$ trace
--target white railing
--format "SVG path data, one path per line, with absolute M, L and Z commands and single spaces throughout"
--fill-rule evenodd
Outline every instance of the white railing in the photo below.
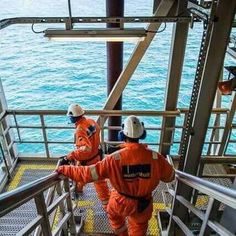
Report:
M 14 164 L 18 158 L 30 160 L 54 160 L 58 157 L 64 155 L 73 148 L 73 127 L 66 124 L 66 110 L 6 110 L 0 114 L 0 139 L 1 147 L 0 160 L 4 161 L 6 177 L 7 175 L 10 179 L 10 173 L 14 168 Z M 160 145 L 166 145 L 170 147 L 171 152 L 170 155 L 178 157 L 179 151 L 182 145 L 182 135 L 185 128 L 185 118 L 188 112 L 188 109 L 179 109 L 175 111 L 124 111 L 102 110 L 86 110 L 86 116 L 95 118 L 99 116 L 101 123 L 101 144 L 104 149 L 110 145 L 116 145 L 118 142 L 108 140 L 108 130 L 119 130 L 122 128 L 118 126 L 108 126 L 104 121 L 109 117 L 116 116 L 120 116 L 124 117 L 130 115 L 135 115 L 140 116 L 144 119 L 152 119 L 153 125 L 145 126 L 148 132 L 147 139 L 144 141 L 153 148 L 157 150 Z M 206 152 L 208 156 L 213 146 L 220 146 L 221 144 L 220 138 L 215 140 L 215 134 L 225 129 L 224 125 L 217 125 L 217 122 L 213 122 L 221 116 L 227 122 L 228 109 L 213 109 L 212 114 L 213 124 L 208 127 L 209 138 L 205 140 L 204 146 L 208 149 Z M 172 130 L 172 137 L 170 142 L 166 143 L 160 143 L 160 139 L 161 135 L 164 130 L 162 127 L 162 120 L 166 117 L 172 117 L 176 119 L 175 126 L 166 128 L 165 130 Z M 69 132 L 67 136 L 71 139 L 61 139 L 60 135 L 54 135 L 59 132 Z M 31 152 L 24 152 L 17 147 L 27 147 L 31 145 L 27 150 L 30 149 Z M 34 149 L 36 145 L 41 145 L 39 154 Z M 53 148 L 64 151 L 62 153 L 53 153 Z M 7 126 L 4 125 L 6 119 L 11 120 L 11 124 Z M 232 125 L 230 132 L 236 129 L 236 127 Z M 230 137 L 227 142 L 234 142 Z M 26 132 L 30 134 L 26 137 L 24 137 Z M 35 136 L 34 132 L 40 133 Z M 16 147 L 18 148 L 18 152 L 15 151 Z M 15 136 L 11 136 L 13 132 Z
M 32 209 L 34 209 L 33 205 L 35 202 L 36 210 L 35 218 L 31 219 L 22 229 L 20 229 L 17 235 L 29 235 L 34 232 L 34 235 L 39 235 L 40 231 L 45 235 L 52 236 L 59 235 L 63 230 L 70 231 L 70 235 L 77 235 L 82 226 L 83 225 L 78 225 L 77 229 L 74 217 L 74 211 L 75 209 L 72 204 L 70 191 L 69 180 L 63 176 L 59 176 L 56 172 L 47 176 L 17 188 L 17 189 L 11 191 L 0 195 L 0 217 L 4 216 L 8 213 L 14 211 L 18 211 L 17 208 L 27 203 L 32 205 Z M 56 212 L 59 206 L 62 217 L 54 229 L 52 222 L 50 222 L 50 216 Z M 57 189 L 57 197 L 52 199 L 49 195 L 52 195 L 52 189 L 50 188 Z M 43 193 L 48 190 L 46 200 Z M 31 200 L 34 199 L 34 203 Z M 82 224 L 82 220 L 80 223 Z
M 59 131 L 68 131 L 74 128 L 59 122 L 52 123 L 47 121 L 48 118 L 55 118 L 54 119 L 65 117 L 66 111 L 58 110 L 7 110 L 0 115 L 0 121 L 3 121 L 7 117 L 12 117 L 12 125 L 7 127 L 1 127 L 4 139 L 6 140 L 6 136 L 8 135 L 10 130 L 14 130 L 16 138 L 9 143 L 7 149 L 10 150 L 16 144 L 40 144 L 44 145 L 45 153 L 44 157 L 49 158 L 54 155 L 51 155 L 49 145 L 72 145 L 73 141 L 72 139 L 73 135 L 71 131 L 71 140 L 60 140 L 50 139 L 49 136 L 54 134 Z M 179 153 L 178 148 L 182 145 L 181 137 L 185 124 L 184 125 L 185 116 L 189 110 L 186 109 L 181 109 L 174 111 L 121 111 L 89 110 L 86 111 L 86 116 L 100 116 L 101 125 L 106 117 L 135 115 L 147 118 L 158 118 L 157 125 L 145 126 L 149 134 L 155 132 L 155 141 L 147 141 L 148 146 L 149 145 L 157 146 L 162 145 L 158 139 L 159 134 L 162 132 L 162 118 L 167 117 L 172 117 L 180 119 L 174 127 L 166 128 L 173 131 L 172 139 L 170 143 L 166 143 L 162 144 L 170 146 L 175 145 L 176 153 Z M 106 124 L 101 126 L 101 142 L 103 145 L 116 144 L 117 142 L 109 141 L 107 137 L 107 130 L 119 130 L 122 128 L 118 126 L 108 126 Z M 208 127 L 212 134 L 210 140 L 206 140 L 205 143 L 210 149 L 212 145 L 220 145 L 220 141 L 215 141 L 212 137 L 216 130 L 223 130 L 225 126 L 217 126 L 213 125 Z M 29 130 L 33 132 L 40 131 L 42 135 L 42 139 L 33 140 L 36 135 L 32 135 L 33 138 L 22 138 L 22 136 L 27 130 Z M 222 114 L 226 115 L 228 110 L 226 109 L 214 109 L 212 114 Z M 26 118 L 32 124 L 21 124 L 20 116 Z M 36 121 L 38 118 L 38 122 L 32 123 L 32 116 Z M 58 156 L 65 154 L 61 153 Z
M 178 225 L 184 234 L 188 236 L 190 235 L 194 235 L 191 230 L 186 223 L 181 220 L 177 215 L 174 215 L 174 210 L 176 205 L 180 203 L 201 220 L 202 222 L 199 234 L 197 235 L 201 236 L 205 235 L 208 226 L 210 228 L 219 235 L 224 236 L 231 236 L 235 235 L 221 225 L 221 224 L 210 218 L 212 208 L 215 200 L 216 200 L 231 208 L 236 209 L 236 191 L 225 187 L 202 179 L 180 171 L 176 170 L 176 184 L 175 188 L 176 190 L 179 183 L 183 184 L 190 187 L 194 190 L 198 190 L 201 194 L 205 194 L 209 198 L 206 210 L 205 212 L 196 207 L 193 203 L 187 200 L 181 195 L 177 195 L 175 190 L 168 189 L 169 194 L 173 197 L 172 205 L 171 209 L 166 210 L 170 216 L 168 231 L 168 235 L 172 235 L 173 231 L 172 233 L 174 223 Z

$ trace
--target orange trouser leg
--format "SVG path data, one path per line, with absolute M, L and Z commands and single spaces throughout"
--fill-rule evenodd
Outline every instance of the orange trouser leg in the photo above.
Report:
M 129 236 L 145 236 L 147 231 L 148 226 L 148 222 L 152 215 L 153 207 L 152 201 L 147 208 L 141 213 L 137 213 L 130 216 L 128 216 L 128 228 Z
M 94 181 L 94 186 L 96 190 L 98 198 L 99 198 L 102 203 L 104 207 L 104 210 L 106 210 L 106 207 L 108 203 L 110 195 L 110 193 L 106 180 L 100 180 L 95 182 Z
M 107 212 L 110 224 L 112 228 L 116 235 L 118 235 L 122 236 L 122 232 L 124 236 L 128 235 L 125 220 L 126 216 L 121 213 L 123 213 L 120 209 L 118 199 L 116 199 L 116 197 L 114 193 L 114 191 L 112 191 L 111 194 L 107 208 Z
M 125 220 L 128 215 L 136 213 L 137 203 L 137 202 L 133 200 L 128 199 L 122 196 L 115 191 L 112 191 L 111 194 L 108 205 L 107 210 L 107 212 L 110 224 L 112 228 L 116 235 L 123 236 L 127 236 L 128 234 Z

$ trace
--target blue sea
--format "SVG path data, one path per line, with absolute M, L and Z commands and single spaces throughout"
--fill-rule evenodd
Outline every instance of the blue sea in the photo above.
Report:
M 106 42 L 59 42 L 49 41 L 40 34 L 33 33 L 30 25 L 12 25 L 0 31 L 0 74 L 7 100 L 9 109 L 66 109 L 70 103 L 79 103 L 86 109 L 102 109 L 107 98 L 106 83 Z M 157 33 L 153 41 L 127 86 L 123 94 L 123 110 L 163 110 L 165 94 L 172 29 L 172 24 L 168 24 L 163 33 Z M 0 0 L 0 13 L 1 19 L 15 17 L 68 16 L 67 0 L 53 0 L 49 1 L 43 0 L 38 1 L 32 0 Z M 189 34 L 178 102 L 178 108 L 188 108 L 191 95 L 193 82 L 202 33 L 202 23 L 195 23 L 193 29 L 189 29 Z M 105 16 L 105 0 L 82 0 L 78 1 L 72 0 L 72 16 Z M 125 16 L 152 16 L 152 0 L 138 1 L 125 0 Z M 137 44 L 131 43 L 124 43 L 124 67 Z M 58 137 L 64 140 L 72 139 L 72 133 L 58 131 L 58 133 L 49 134 L 49 138 Z M 147 126 L 160 125 L 160 120 L 144 118 Z M 33 137 L 38 138 L 38 134 L 28 130 L 22 133 L 22 138 Z M 49 27 L 54 27 L 59 25 L 37 25 L 33 26 L 36 31 L 41 31 Z M 148 141 L 156 141 L 160 134 L 152 133 L 148 136 Z M 69 149 L 57 146 L 52 148 L 52 152 L 58 153 Z M 223 107 L 228 108 L 230 103 L 230 96 L 223 98 Z M 227 55 L 225 65 L 236 65 L 234 61 Z M 65 116 L 60 122 L 67 122 Z M 138 26 L 146 26 L 146 24 L 139 24 Z M 172 147 L 174 153 L 177 147 Z

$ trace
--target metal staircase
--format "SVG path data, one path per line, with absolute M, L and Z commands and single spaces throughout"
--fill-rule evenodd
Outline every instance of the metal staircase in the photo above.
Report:
M 40 174 L 34 174 L 36 180 L 25 185 L 27 175 L 31 181 L 33 177 L 25 170 L 25 176 L 22 174 L 22 181 L 19 182 L 20 187 L 0 195 L 0 235 L 42 235 L 74 235 L 113 235 L 107 219 L 106 214 L 98 201 L 92 184 L 88 184 L 84 190 L 84 193 L 72 204 L 68 179 L 53 173 L 38 179 Z M 172 235 L 171 228 L 172 221 L 176 223 L 186 235 L 195 235 L 196 231 L 187 222 L 183 222 L 178 217 L 174 215 L 172 210 L 176 201 L 182 204 L 203 221 L 199 230 L 199 235 L 203 235 L 208 226 L 221 235 L 234 235 L 217 222 L 209 217 L 213 203 L 216 200 L 236 210 L 236 191 L 187 174 L 176 170 L 176 181 L 170 184 L 166 185 L 161 184 L 154 193 L 154 212 L 153 217 L 149 223 L 148 235 Z M 175 190 L 180 181 L 181 182 L 195 190 L 200 194 L 197 203 L 192 202 L 177 194 Z M 158 219 L 161 224 L 160 212 L 167 212 L 170 216 L 169 221 L 169 225 L 166 229 L 163 227 L 159 228 Z M 165 202 L 161 203 L 156 202 L 162 198 L 161 191 L 166 193 L 163 194 Z M 14 184 L 14 180 L 8 187 L 10 190 Z M 41 175 L 45 175 L 46 171 L 42 171 Z M 56 194 L 51 193 L 57 188 Z
M 97 197 L 93 184 L 92 183 L 85 185 L 83 193 L 78 196 L 75 200 L 72 192 L 72 202 L 74 206 L 74 215 L 75 221 L 80 223 L 80 231 L 79 235 L 114 235 L 109 224 L 107 216 L 103 209 L 101 204 Z M 0 235 L 16 235 L 17 233 L 20 235 L 24 235 L 21 230 L 29 224 L 37 217 L 37 208 L 33 199 L 22 204 L 21 206 L 6 214 L 4 212 L 7 210 L 1 210 L 0 227 Z M 6 190 L 7 191 L 17 191 L 18 188 L 25 188 L 33 181 L 33 185 L 41 176 L 44 183 L 49 173 L 51 173 L 54 168 L 55 170 L 55 165 L 41 165 L 39 161 L 38 165 L 34 162 L 20 162 L 11 181 Z M 153 215 L 149 223 L 148 234 L 150 236 L 160 235 L 160 228 L 157 219 L 157 211 L 165 211 L 164 203 L 162 197 L 161 190 L 167 191 L 167 186 L 162 182 L 153 193 L 154 207 Z M 53 197 L 52 191 L 54 191 L 56 185 L 51 187 L 51 197 L 49 198 L 48 190 L 44 192 L 45 203 L 48 208 L 55 202 L 62 193 L 56 193 Z M 56 226 L 63 216 L 58 209 L 52 215 L 48 213 L 51 230 L 55 230 Z M 33 231 L 30 235 L 40 235 L 39 229 Z M 71 186 L 71 192 L 74 189 Z M 37 188 L 36 184 L 34 187 Z
M 40 164 L 36 170 L 37 165 L 31 166 L 29 164 L 29 170 L 25 170 L 23 174 L 19 171 L 15 174 L 16 179 L 13 178 L 12 184 L 10 184 L 8 189 L 12 189 L 16 180 L 21 186 L 15 189 L 1 195 L 0 214 L 0 235 L 42 235 L 61 235 L 61 231 L 67 236 L 70 230 L 70 235 L 76 235 L 82 225 L 76 225 L 74 215 L 75 206 L 72 205 L 70 192 L 69 181 L 64 177 L 52 172 L 52 168 L 54 169 L 56 165 L 50 166 L 48 169 L 46 164 L 44 170 L 40 172 Z M 38 179 L 39 175 L 44 175 L 44 177 Z M 28 177 L 31 182 L 26 183 Z M 17 179 L 21 174 L 20 181 Z M 33 182 L 32 179 L 36 179 Z

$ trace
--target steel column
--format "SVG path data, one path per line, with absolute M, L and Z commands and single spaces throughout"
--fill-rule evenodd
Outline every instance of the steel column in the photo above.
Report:
M 123 67 L 123 42 L 107 42 L 107 95 L 109 96 L 110 92 L 111 92 L 114 85 L 119 77 Z M 124 0 L 107 0 L 106 3 L 106 13 L 107 17 L 123 17 L 124 15 Z M 123 117 L 110 117 L 108 121 L 108 125 L 111 126 L 120 126 L 121 124 L 121 118 Z M 108 139 L 111 141 L 116 141 L 118 132 L 117 130 L 109 130 L 108 135 Z M 122 96 L 121 94 L 118 100 L 113 109 L 116 110 L 122 110 Z M 115 28 L 124 27 L 117 23 L 108 23 L 107 26 L 109 28 Z
M 182 24 L 176 23 L 173 28 L 172 39 L 171 49 L 169 61 L 168 77 L 166 94 L 165 99 L 165 110 L 176 110 L 178 100 L 179 88 L 180 84 L 183 65 L 186 46 L 188 32 L 189 24 L 187 23 Z M 163 118 L 162 127 L 160 153 L 168 155 L 170 150 L 170 145 L 162 145 L 165 143 L 171 143 L 172 139 L 173 132 L 174 130 L 167 129 L 175 126 L 175 117 L 169 117 L 167 118 Z M 178 7 L 178 13 L 181 13 L 185 11 L 187 7 L 187 1 L 182 1 Z
M 134 72 L 145 53 L 152 41 L 155 35 L 156 34 L 152 32 L 158 30 L 161 24 L 159 23 L 150 23 L 147 28 L 148 33 L 144 41 L 139 42 L 132 55 L 126 66 L 123 70 L 115 84 L 105 103 L 104 110 L 109 110 L 114 108 L 122 93 L 127 84 Z M 174 3 L 174 1 L 172 0 L 162 0 L 154 15 L 155 16 L 167 16 L 170 10 Z M 100 123 L 100 119 L 98 119 L 98 123 Z
M 209 121 L 214 100 L 218 82 L 223 63 L 231 28 L 235 13 L 236 1 L 226 0 L 220 0 L 218 3 L 212 29 L 210 41 L 206 56 L 203 73 L 201 82 L 200 91 L 198 95 L 197 104 L 194 114 L 193 124 L 192 126 L 193 130 L 193 134 L 190 138 L 186 154 L 186 158 L 184 164 L 184 171 L 193 175 L 196 175 L 198 170 L 202 150 Z M 183 185 L 179 185 L 177 190 L 177 194 L 183 196 L 190 201 L 192 191 L 191 188 L 187 188 Z M 176 215 L 180 217 L 180 219 L 184 219 L 186 211 L 180 206 L 175 206 L 173 210 Z
M 207 56 L 205 61 L 204 70 L 201 83 L 196 109 L 194 113 L 193 128 L 194 134 L 190 137 L 190 141 L 188 147 L 186 158 L 184 165 L 185 171 L 194 175 L 196 174 L 199 162 L 210 117 L 214 100 L 218 82 L 219 77 L 222 67 L 229 36 L 230 34 L 232 22 L 234 18 L 236 3 L 235 1 L 227 0 L 220 0 L 216 12 L 216 22 L 215 22 L 212 30 L 210 44 L 208 49 Z

